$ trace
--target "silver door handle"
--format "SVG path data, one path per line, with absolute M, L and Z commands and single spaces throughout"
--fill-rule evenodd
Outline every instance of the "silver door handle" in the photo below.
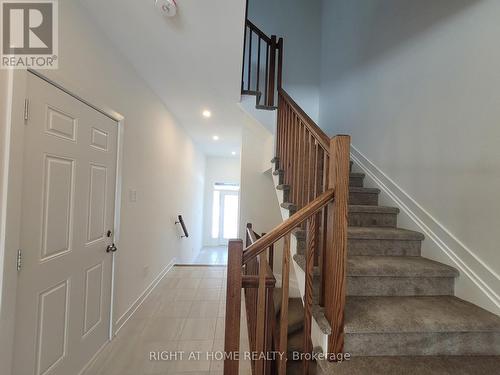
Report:
M 112 252 L 116 252 L 117 250 L 117 248 L 114 243 L 112 244 L 107 246 L 106 251 L 107 253 Z

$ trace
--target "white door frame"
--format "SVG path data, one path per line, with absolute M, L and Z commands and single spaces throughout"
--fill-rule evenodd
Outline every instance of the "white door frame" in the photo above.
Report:
M 5 160 L 0 160 L 4 165 L 4 172 L 0 179 L 3 184 L 0 216 L 2 220 L 0 228 L 0 266 L 4 265 L 0 272 L 0 341 L 1 364 L 0 373 L 12 375 L 12 352 L 14 337 L 16 299 L 17 295 L 17 281 L 18 273 L 16 267 L 17 252 L 20 246 L 21 212 L 23 165 L 24 135 L 25 131 L 24 114 L 25 98 L 27 98 L 27 80 L 28 74 L 33 74 L 51 84 L 118 123 L 118 137 L 115 200 L 114 235 L 114 242 L 120 248 L 120 217 L 124 127 L 125 117 L 103 104 L 92 104 L 83 98 L 92 96 L 60 79 L 56 82 L 39 72 L 32 70 L 16 70 L 8 72 L 8 104 L 6 117 L 5 142 Z M 112 262 L 109 340 L 115 335 L 114 323 L 115 253 L 112 254 Z

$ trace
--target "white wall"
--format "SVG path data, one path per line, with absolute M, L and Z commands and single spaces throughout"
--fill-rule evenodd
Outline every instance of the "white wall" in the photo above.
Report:
M 321 17 L 321 0 L 310 0 L 306 1 L 294 0 L 248 0 L 248 19 L 269 36 L 274 35 L 284 38 L 283 79 L 283 87 L 314 121 L 318 122 L 319 88 L 320 49 Z
M 244 241 L 246 233 L 246 223 L 252 223 L 255 232 L 259 233 L 268 232 L 282 222 L 281 214 L 272 178 L 270 171 L 264 172 L 263 165 L 263 160 L 267 160 L 269 164 L 273 156 L 264 146 L 273 140 L 270 132 L 265 129 L 259 124 L 249 117 L 247 117 L 243 128 L 241 158 L 240 218 L 240 236 Z M 276 265 L 281 262 L 280 253 L 275 255 Z M 280 267 L 275 271 L 280 272 Z
M 124 116 L 123 160 L 120 238 L 117 251 L 115 302 L 115 321 L 123 316 L 141 294 L 168 264 L 177 258 L 187 260 L 196 256 L 201 246 L 203 194 L 205 157 L 177 123 L 163 103 L 147 86 L 108 41 L 76 1 L 59 1 L 59 50 L 60 54 L 59 69 L 42 73 L 95 105 L 111 108 Z M 188 239 L 179 239 L 179 229 L 173 224 L 178 214 L 183 215 L 191 235 Z M 137 202 L 132 203 L 128 200 L 130 188 L 137 191 Z
M 440 259 L 459 267 L 462 275 L 457 285 L 458 295 L 500 313 L 500 256 L 497 234 L 500 223 L 500 146 L 500 50 L 498 46 L 500 2 L 496 0 L 415 1 L 411 0 L 324 0 L 322 4 L 322 40 L 320 124 L 331 135 L 344 132 L 352 135 L 353 145 L 400 189 L 404 200 L 420 212 L 423 225 L 440 232 L 445 243 L 441 248 L 433 246 L 427 235 L 425 255 Z M 483 287 L 484 293 L 476 285 Z
M 225 183 L 240 184 L 240 162 L 239 158 L 216 157 L 212 156 L 206 158 L 205 175 L 204 205 L 203 224 L 203 246 L 214 246 L 218 245 L 218 240 L 211 237 L 212 221 L 213 189 L 214 183 Z

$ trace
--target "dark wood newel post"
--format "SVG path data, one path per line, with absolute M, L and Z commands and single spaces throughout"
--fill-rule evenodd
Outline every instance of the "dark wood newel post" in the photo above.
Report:
M 326 253 L 324 259 L 326 263 L 325 285 L 328 286 L 325 291 L 325 315 L 331 326 L 332 332 L 328 340 L 328 353 L 339 353 L 343 351 L 344 341 L 344 313 L 346 294 L 347 235 L 348 215 L 349 175 L 350 145 L 350 136 L 344 135 L 338 135 L 330 140 L 330 151 L 328 187 L 334 190 L 334 201 L 328 205 L 328 217 Z
M 235 353 L 239 353 L 240 337 L 241 303 L 242 281 L 242 266 L 243 244 L 242 240 L 230 240 L 228 246 L 227 286 L 226 291 L 226 305 L 225 334 L 224 349 L 227 354 L 224 364 L 224 375 L 238 375 L 239 362 L 238 357 L 233 357 Z M 229 356 L 230 352 L 233 356 Z

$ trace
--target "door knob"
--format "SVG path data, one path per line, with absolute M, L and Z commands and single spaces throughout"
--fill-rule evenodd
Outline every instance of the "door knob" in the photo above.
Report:
M 107 246 L 106 251 L 107 253 L 112 252 L 116 252 L 117 250 L 117 248 L 114 243 L 112 244 Z

